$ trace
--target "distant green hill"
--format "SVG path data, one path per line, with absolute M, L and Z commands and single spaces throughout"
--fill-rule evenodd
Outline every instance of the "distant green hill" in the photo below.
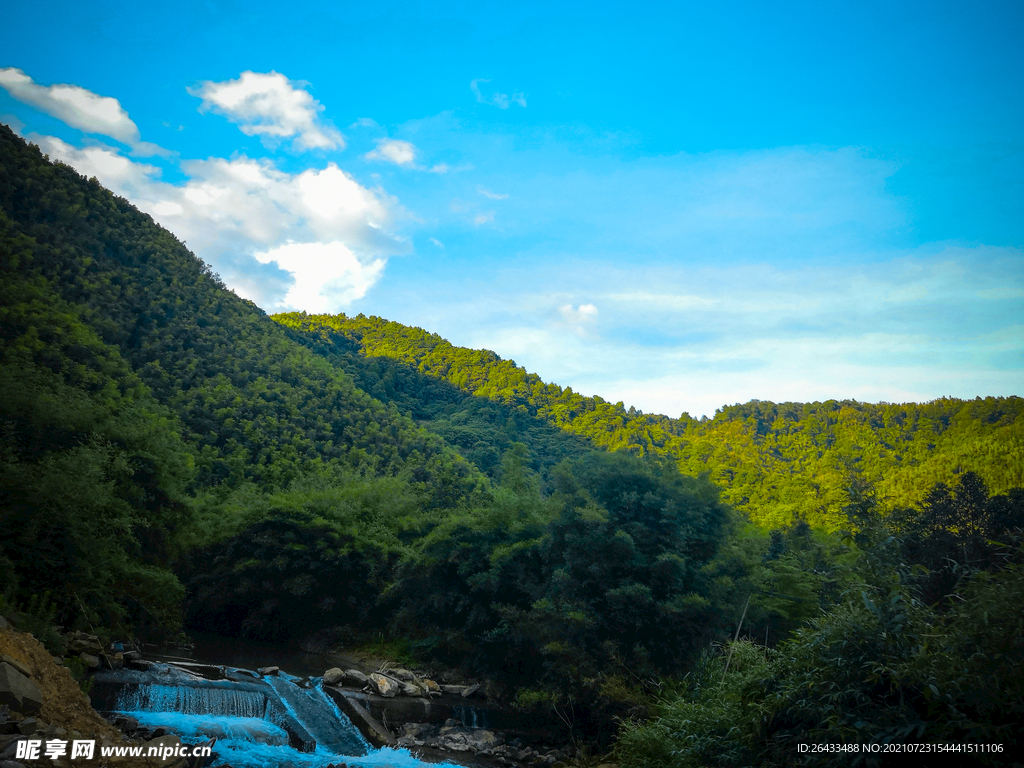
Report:
M 278 322 L 305 333 L 306 343 L 324 355 L 354 342 L 368 361 L 393 360 L 424 375 L 449 382 L 466 393 L 498 405 L 525 424 L 539 420 L 608 449 L 671 456 L 685 475 L 707 474 L 722 489 L 723 497 L 766 527 L 786 526 L 799 516 L 814 524 L 834 529 L 847 523 L 842 511 L 851 471 L 873 484 L 884 507 L 915 505 L 936 482 L 949 483 L 965 471 L 976 471 L 995 494 L 1024 485 L 1024 399 L 1017 397 L 968 400 L 943 399 L 924 404 L 870 404 L 848 401 L 801 404 L 757 401 L 721 408 L 712 420 L 652 415 L 554 385 L 489 351 L 455 347 L 435 334 L 375 317 L 292 314 L 273 316 Z M 489 431 L 462 403 L 449 409 L 423 408 L 412 392 L 389 389 L 393 369 L 376 362 L 378 381 L 364 371 L 361 385 L 442 434 L 457 421 L 464 435 L 452 441 L 465 447 Z M 511 430 L 543 458 L 560 454 L 542 447 L 532 438 L 538 427 Z

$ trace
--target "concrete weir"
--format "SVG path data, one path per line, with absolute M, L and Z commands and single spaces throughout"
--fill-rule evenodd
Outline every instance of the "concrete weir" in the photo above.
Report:
M 323 691 L 336 703 L 339 708 L 360 731 L 366 740 L 376 747 L 393 746 L 396 742 L 396 738 L 377 718 L 372 715 L 367 705 L 367 694 L 336 687 L 323 685 Z
M 94 706 L 101 711 L 131 715 L 141 721 L 171 721 L 203 729 L 214 729 L 222 736 L 226 728 L 243 740 L 248 732 L 258 741 L 274 740 L 275 728 L 282 741 L 301 754 L 325 751 L 331 754 L 353 756 L 366 754 L 370 746 L 355 726 L 321 690 L 307 681 L 285 675 L 259 677 L 247 670 L 189 665 L 158 664 L 146 671 L 124 670 L 96 673 L 91 691 Z

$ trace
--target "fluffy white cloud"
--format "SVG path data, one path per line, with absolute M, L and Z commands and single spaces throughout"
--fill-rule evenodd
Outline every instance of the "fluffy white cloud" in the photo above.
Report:
M 395 224 L 405 215 L 398 203 L 381 190 L 368 190 L 334 164 L 296 174 L 282 172 L 269 161 L 242 157 L 186 161 L 181 166 L 188 178 L 180 186 L 160 181 L 158 169 L 126 158 L 109 146 L 74 147 L 54 137 L 30 136 L 48 155 L 68 163 L 87 176 L 96 176 L 104 185 L 129 199 L 185 241 L 194 252 L 213 265 L 232 289 L 269 310 L 337 311 L 361 296 L 381 277 L 388 255 L 406 252 L 410 246 L 395 234 Z
M 495 91 L 489 95 L 485 95 L 479 87 L 479 83 L 490 83 L 491 79 L 479 78 L 471 80 L 470 87 L 478 103 L 483 103 L 492 105 L 502 109 L 508 109 L 512 104 L 516 104 L 522 107 L 527 107 L 526 94 L 519 92 L 514 92 L 510 95 Z
M 574 308 L 572 304 L 567 304 L 560 307 L 559 311 L 563 318 L 569 322 L 578 323 L 590 321 L 596 318 L 598 311 L 597 307 L 593 304 L 582 304 Z
M 488 198 L 498 200 L 502 200 L 506 199 L 510 196 L 506 194 L 497 193 L 478 185 L 477 189 L 478 193 Z
M 199 111 L 213 111 L 238 124 L 244 134 L 272 140 L 294 137 L 294 145 L 301 149 L 339 149 L 345 146 L 344 138 L 336 129 L 322 122 L 318 114 L 325 109 L 310 93 L 275 70 L 265 74 L 245 70 L 238 79 L 219 82 L 205 81 L 187 91 L 192 95 L 203 99 Z
M 363 155 L 366 160 L 389 162 L 401 166 L 415 167 L 416 149 L 410 142 L 395 139 L 386 138 L 377 140 L 377 148 Z
M 70 126 L 88 133 L 104 135 L 131 146 L 137 154 L 149 155 L 164 152 L 158 146 L 140 140 L 140 131 L 116 98 L 101 96 L 77 85 L 59 84 L 44 86 L 38 84 L 19 68 L 0 68 L 0 86 L 7 90 L 12 97 L 61 120 Z
M 315 243 L 289 243 L 266 252 L 255 254 L 256 259 L 262 263 L 274 262 L 295 277 L 282 303 L 288 307 L 314 313 L 329 313 L 362 297 L 381 275 L 386 261 L 380 258 L 367 262 L 361 261 L 343 242 Z
M 95 176 L 106 186 L 121 195 L 134 201 L 143 198 L 149 191 L 161 172 L 157 167 L 129 159 L 121 154 L 117 149 L 100 144 L 82 147 L 75 147 L 56 137 L 34 134 L 29 134 L 27 138 L 39 146 L 44 153 L 75 167 L 81 173 L 89 177 Z
M 363 155 L 365 160 L 391 163 L 402 167 L 439 174 L 446 174 L 451 170 L 464 170 L 468 167 L 461 167 L 453 169 L 446 163 L 440 163 L 427 167 L 416 162 L 419 151 L 411 142 L 388 138 L 376 139 L 376 148 Z

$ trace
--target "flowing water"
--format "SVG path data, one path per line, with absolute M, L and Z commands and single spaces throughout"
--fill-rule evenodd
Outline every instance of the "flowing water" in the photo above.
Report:
M 96 674 L 92 694 L 96 707 L 129 716 L 150 728 L 163 726 L 187 743 L 199 743 L 216 736 L 214 765 L 228 765 L 238 768 L 317 768 L 332 763 L 344 763 L 353 768 L 421 768 L 428 765 L 452 767 L 450 763 L 427 764 L 403 749 L 373 748 L 323 689 L 321 678 L 298 678 L 282 672 L 262 678 L 248 669 L 159 663 L 147 671 L 123 670 Z

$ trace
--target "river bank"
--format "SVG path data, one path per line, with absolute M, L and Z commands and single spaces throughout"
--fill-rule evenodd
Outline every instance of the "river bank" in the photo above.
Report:
M 38 691 L 37 719 L 9 707 L 0 714 L 0 760 L 16 758 L 16 742 L 25 738 L 71 740 L 80 737 L 94 740 L 100 745 L 136 746 L 164 739 L 195 744 L 215 737 L 218 741 L 212 765 L 234 767 L 284 765 L 319 767 L 329 765 L 409 767 L 440 763 L 471 768 L 554 766 L 576 764 L 579 756 L 571 745 L 544 739 L 544 723 L 516 721 L 517 714 L 487 700 L 479 685 L 438 684 L 425 677 L 426 670 L 409 671 L 359 653 L 312 654 L 203 636 L 191 648 L 157 649 L 139 659 L 134 651 L 102 654 L 104 661 L 92 675 L 91 703 L 67 669 L 29 634 L 0 628 L 0 651 Z M 325 685 L 322 674 L 308 674 L 329 663 L 345 663 L 350 678 Z M 361 745 L 346 741 L 334 732 L 346 722 L 356 725 Z M 373 684 L 373 678 L 395 681 L 406 695 L 387 695 Z M 215 662 L 224 659 L 264 665 L 251 669 Z M 288 667 L 266 663 L 275 657 Z M 99 658 L 83 652 L 80 656 L 90 661 Z M 364 716 L 349 717 L 358 709 Z

